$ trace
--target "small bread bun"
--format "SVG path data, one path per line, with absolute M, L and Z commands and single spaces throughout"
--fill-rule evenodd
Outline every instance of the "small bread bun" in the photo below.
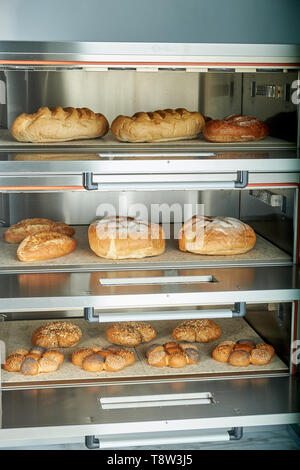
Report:
M 146 357 L 148 358 L 150 354 L 150 353 L 158 351 L 164 351 L 164 347 L 165 346 L 161 345 L 155 343 L 153 344 L 147 349 L 146 353 Z
M 29 351 L 25 349 L 21 348 L 19 349 L 17 349 L 11 352 L 10 355 L 17 354 L 19 354 L 25 356 L 27 355 Z
M 87 356 L 97 352 L 100 351 L 101 348 L 95 347 L 90 347 L 88 348 L 81 348 L 74 352 L 73 352 L 71 360 L 74 365 L 81 367 L 84 359 Z
M 104 369 L 109 372 L 113 372 L 121 370 L 126 366 L 126 362 L 124 358 L 119 355 L 113 354 L 109 354 L 105 360 Z
M 195 364 L 199 362 L 200 354 L 198 350 L 195 350 L 195 348 L 186 348 L 185 351 L 185 353 L 187 357 L 188 364 Z
M 112 325 L 106 330 L 106 336 L 108 340 L 114 344 L 121 345 L 128 347 L 133 347 L 137 346 L 142 343 L 150 341 L 156 337 L 156 333 L 154 329 L 150 324 L 143 322 L 136 322 L 119 322 Z
M 213 321 L 209 319 L 199 319 L 197 320 L 188 320 L 181 323 L 174 329 L 172 335 L 174 339 L 178 341 L 197 342 L 207 342 L 215 340 L 219 338 L 221 334 L 221 328 Z
M 147 355 L 149 365 L 156 367 L 166 367 L 168 364 L 168 357 L 167 352 L 163 349 L 157 349 L 159 350 L 154 350 Z
M 54 321 L 41 326 L 33 333 L 32 338 L 32 344 L 36 346 L 40 346 L 46 348 L 69 347 L 73 346 L 78 343 L 82 336 L 82 332 L 78 326 L 66 321 Z
M 235 346 L 235 343 L 232 341 L 225 341 L 216 346 L 212 352 L 212 357 L 217 361 L 225 363 L 228 362 L 229 357 Z
M 43 353 L 43 358 L 48 358 L 52 360 L 56 363 L 58 367 L 64 362 L 64 357 L 63 353 L 60 352 L 55 350 L 48 350 Z
M 186 355 L 181 352 L 172 352 L 174 353 L 170 353 L 168 357 L 168 366 L 173 368 L 177 368 L 184 367 L 186 366 L 188 362 L 187 361 Z
M 120 350 L 116 350 L 115 353 L 116 355 L 121 357 L 124 359 L 126 367 L 132 365 L 135 361 L 135 356 L 133 352 L 125 349 L 118 349 Z
M 15 353 L 11 353 L 7 358 L 4 364 L 3 365 L 3 369 L 9 372 L 19 372 L 25 356 L 22 354 Z
M 252 364 L 257 365 L 264 365 L 269 363 L 272 357 L 272 355 L 270 351 L 264 348 L 254 348 L 251 352 L 250 360 Z
M 233 351 L 230 353 L 228 361 L 230 365 L 240 367 L 245 367 L 249 365 L 250 363 L 250 355 L 247 351 L 241 350 L 237 350 L 239 351 Z
M 275 353 L 275 349 L 271 345 L 263 343 L 260 343 L 255 346 L 256 349 L 264 349 L 268 351 L 271 355 L 271 357 L 273 357 Z
M 244 350 L 250 353 L 255 346 L 253 342 L 252 341 L 244 340 L 238 340 L 234 347 L 234 350 Z
M 31 375 L 29 376 L 37 375 L 39 372 L 39 365 L 38 360 L 32 357 L 25 357 L 22 363 L 20 368 L 20 372 L 24 375 Z
M 50 357 L 46 357 L 44 356 L 40 358 L 38 362 L 39 369 L 39 373 L 47 373 L 56 371 L 58 368 L 58 363 Z
M 104 368 L 104 359 L 100 354 L 96 353 L 88 355 L 83 359 L 82 364 L 82 368 L 87 371 L 94 372 L 101 372 Z

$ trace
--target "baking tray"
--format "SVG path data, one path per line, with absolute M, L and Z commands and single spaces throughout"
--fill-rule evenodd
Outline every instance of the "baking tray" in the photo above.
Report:
M 276 354 L 268 364 L 263 366 L 251 365 L 247 367 L 235 367 L 216 361 L 211 357 L 211 352 L 220 341 L 246 339 L 251 340 L 257 344 L 263 342 L 261 338 L 249 325 L 245 320 L 241 318 L 216 320 L 223 333 L 219 339 L 208 343 L 197 343 L 200 353 L 200 360 L 198 364 L 187 366 L 183 368 L 158 368 L 149 365 L 145 356 L 145 352 L 152 343 L 164 343 L 172 340 L 172 330 L 178 325 L 179 321 L 157 321 L 152 323 L 157 333 L 156 338 L 152 341 L 132 349 L 136 357 L 136 361 L 133 365 L 118 372 L 109 372 L 103 371 L 98 373 L 88 372 L 72 364 L 71 359 L 72 354 L 76 349 L 93 345 L 104 347 L 110 345 L 106 338 L 105 331 L 112 324 L 87 323 L 84 319 L 78 318 L 69 320 L 81 328 L 83 335 L 81 341 L 73 348 L 57 348 L 65 354 L 65 360 L 59 370 L 54 372 L 35 376 L 24 376 L 19 373 L 12 373 L 2 370 L 2 387 L 9 387 L 48 386 L 52 384 L 61 385 L 96 382 L 118 381 L 170 379 L 176 377 L 201 377 L 230 376 L 238 374 L 275 374 L 288 372 L 288 368 Z M 18 348 L 30 348 L 32 334 L 38 327 L 48 322 L 39 320 L 29 320 L 25 321 L 10 321 L 0 323 L 0 338 L 6 345 L 6 355 Z
M 237 255 L 224 256 L 201 255 L 180 251 L 178 248 L 178 240 L 166 240 L 166 250 L 162 255 L 138 259 L 110 260 L 98 257 L 89 247 L 88 240 L 88 226 L 74 226 L 77 245 L 76 249 L 71 253 L 62 257 L 43 261 L 27 262 L 26 263 L 19 261 L 16 255 L 18 244 L 7 244 L 3 239 L 3 234 L 6 228 L 0 228 L 0 270 L 20 271 L 24 272 L 26 269 L 31 268 L 37 270 L 73 270 L 80 271 L 85 270 L 114 269 L 118 267 L 126 268 L 128 265 L 130 269 L 141 268 L 145 269 L 178 267 L 211 267 L 212 265 L 228 266 L 257 265 L 272 265 L 287 264 L 291 262 L 291 256 L 262 237 L 257 234 L 257 240 L 253 249 L 246 253 Z

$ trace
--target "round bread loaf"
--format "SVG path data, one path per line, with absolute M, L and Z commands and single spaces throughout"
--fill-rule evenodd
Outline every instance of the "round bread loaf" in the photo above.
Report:
M 25 219 L 14 225 L 13 225 L 6 230 L 3 235 L 4 239 L 7 243 L 21 243 L 24 239 L 30 235 L 33 235 L 40 232 L 54 232 L 59 233 L 63 235 L 69 236 L 73 236 L 75 232 L 74 228 L 62 222 L 54 222 L 48 219 L 40 218 L 33 218 L 29 219 Z
M 76 325 L 72 324 L 71 322 L 61 321 L 53 321 L 39 327 L 32 335 L 32 344 L 36 346 L 40 346 L 45 348 L 68 347 L 74 346 L 81 339 L 82 335 L 81 329 Z
M 130 347 L 135 347 L 142 343 L 148 342 L 156 337 L 156 332 L 153 327 L 149 324 L 144 322 L 136 322 L 119 322 L 115 323 L 109 327 L 106 331 L 106 336 L 109 341 L 114 344 L 119 345 Z
M 272 355 L 271 351 L 266 348 L 254 348 L 251 352 L 250 358 L 250 362 L 255 365 L 264 365 L 269 363 L 272 357 Z
M 135 356 L 133 352 L 122 348 L 117 348 L 113 346 L 110 346 L 104 349 L 97 346 L 93 346 L 88 348 L 82 348 L 72 353 L 72 363 L 77 366 L 81 367 L 85 370 L 91 372 L 100 372 L 103 370 L 110 372 L 115 372 L 121 370 L 125 367 L 132 365 L 135 361 Z
M 137 220 L 130 217 L 112 217 L 104 217 L 103 219 L 94 221 L 89 227 L 88 234 L 89 244 L 91 249 L 97 256 L 109 259 L 143 258 L 149 256 L 156 256 L 162 254 L 165 249 L 165 242 L 163 230 L 159 225 Z
M 207 121 L 202 131 L 203 135 L 208 141 L 220 143 L 225 142 L 243 142 L 260 140 L 264 138 L 268 135 L 269 131 L 267 124 L 253 117 L 238 115 L 227 116 L 224 120 L 213 120 Z
M 199 112 L 190 112 L 183 108 L 171 109 L 159 110 L 152 112 L 141 112 L 135 113 L 132 117 L 120 115 L 115 118 L 111 125 L 111 130 L 117 139 L 123 142 L 159 142 L 176 140 L 191 139 L 196 138 L 201 131 L 205 123 L 204 117 Z
M 186 251 L 198 254 L 207 255 L 228 255 L 239 254 L 247 252 L 253 248 L 256 242 L 256 236 L 254 230 L 248 225 L 237 219 L 229 217 L 208 217 L 199 215 L 195 215 L 184 223 L 178 234 L 179 244 L 180 251 Z
M 179 324 L 173 331 L 172 335 L 174 339 L 178 341 L 197 342 L 202 342 L 206 343 L 218 339 L 221 335 L 221 328 L 213 321 L 209 319 L 197 319 L 195 320 L 187 320 Z
M 156 367 L 165 367 L 180 368 L 190 364 L 196 364 L 199 360 L 199 350 L 193 345 L 185 345 L 178 343 L 166 343 L 163 345 L 153 344 L 147 349 L 146 353 L 146 357 L 148 361 L 149 365 Z
M 87 108 L 77 108 L 56 106 L 52 108 L 45 107 L 39 108 L 37 112 L 32 114 L 23 113 L 16 118 L 11 127 L 11 133 L 16 140 L 23 142 L 39 142 L 44 143 L 96 138 L 105 135 L 109 128 L 108 120 L 100 113 L 95 113 Z

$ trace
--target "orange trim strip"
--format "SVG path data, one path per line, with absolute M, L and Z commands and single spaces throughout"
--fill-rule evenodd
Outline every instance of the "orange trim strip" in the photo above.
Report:
M 10 186 L 8 187 L 0 187 L 0 191 L 4 190 L 8 191 L 21 190 L 48 190 L 65 190 L 80 189 L 78 190 L 84 189 L 84 186 L 24 186 L 26 187 L 20 186 Z
M 172 62 L 125 62 L 83 61 L 45 61 L 27 60 L 29 61 L 21 60 L 0 60 L 0 64 L 7 64 L 16 65 L 20 64 L 35 65 L 104 65 L 146 65 L 144 66 L 150 65 L 154 66 L 155 65 L 170 66 L 174 65 L 179 66 L 243 66 L 282 66 L 300 66 L 300 63 L 263 63 L 247 62 L 243 63 L 235 62 Z

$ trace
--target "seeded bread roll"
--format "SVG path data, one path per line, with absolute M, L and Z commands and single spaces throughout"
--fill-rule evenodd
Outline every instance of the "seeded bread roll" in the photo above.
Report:
M 46 107 L 39 108 L 37 112 L 32 114 L 28 114 L 24 113 L 18 116 L 13 123 L 11 129 L 11 133 L 15 139 L 21 142 L 28 142 L 45 143 L 96 138 L 105 135 L 109 128 L 108 120 L 100 113 L 95 113 L 87 108 L 75 108 L 71 107 L 63 108 L 59 105 L 50 109 Z
M 236 342 L 230 341 L 224 341 L 215 347 L 212 352 L 212 357 L 219 362 L 227 362 L 231 365 L 239 367 L 245 367 L 250 364 L 259 365 L 264 365 L 269 363 L 275 353 L 273 346 L 263 343 L 255 345 L 251 340 L 240 340 Z
M 229 255 L 245 253 L 252 249 L 256 242 L 256 236 L 254 230 L 248 225 L 237 219 L 229 217 L 208 217 L 199 215 L 195 215 L 184 223 L 178 234 L 179 246 L 179 250 L 205 255 Z
M 138 220 L 128 217 L 112 217 L 104 217 L 103 219 L 94 221 L 89 227 L 88 232 L 88 237 L 90 248 L 97 256 L 108 259 L 137 259 L 149 256 L 156 256 L 162 254 L 165 250 L 165 242 L 163 230 L 159 225 Z
M 219 338 L 221 334 L 221 328 L 213 321 L 209 319 L 200 319 L 198 320 L 188 320 L 180 323 L 173 331 L 172 335 L 174 339 L 178 341 L 197 342 L 207 342 L 215 340 Z
M 267 136 L 269 132 L 267 124 L 253 117 L 238 115 L 227 116 L 224 120 L 213 120 L 207 121 L 202 131 L 204 138 L 211 142 L 244 142 L 261 140 Z
M 142 343 L 148 342 L 156 337 L 156 333 L 154 329 L 150 324 L 143 322 L 117 322 L 109 327 L 106 331 L 106 336 L 109 341 L 114 344 L 130 347 L 135 347 Z
M 269 363 L 272 357 L 272 353 L 268 349 L 260 348 L 254 348 L 251 352 L 250 358 L 250 362 L 255 365 L 264 365 Z
M 212 357 L 217 361 L 225 363 L 228 362 L 229 357 L 234 348 L 235 344 L 233 341 L 225 341 L 216 346 L 212 352 Z
M 54 232 L 59 233 L 63 235 L 70 236 L 74 235 L 75 231 L 72 227 L 62 222 L 54 222 L 48 219 L 38 218 L 33 218 L 29 219 L 25 219 L 14 225 L 13 225 L 6 230 L 3 235 L 4 239 L 7 243 L 21 243 L 24 239 L 30 235 L 33 235 L 40 232 Z
M 23 240 L 18 247 L 17 252 L 17 256 L 20 261 L 25 262 L 38 261 L 60 257 L 68 254 L 75 250 L 77 243 L 74 239 L 56 232 L 40 232 L 33 235 L 30 235 Z
M 188 347 L 179 343 L 166 343 L 163 345 L 153 344 L 146 350 L 146 355 L 149 365 L 156 367 L 165 367 L 180 368 L 190 364 L 196 364 L 199 360 L 199 350 L 193 345 L 188 345 L 194 347 Z
M 78 343 L 82 336 L 82 332 L 78 326 L 66 321 L 54 321 L 41 326 L 33 333 L 31 341 L 33 345 L 37 346 L 41 346 L 46 348 L 67 347 L 73 346 Z
M 132 117 L 120 115 L 115 118 L 111 125 L 111 130 L 117 139 L 123 142 L 159 142 L 177 140 L 192 139 L 197 137 L 201 131 L 205 123 L 204 117 L 199 112 L 190 112 L 183 108 L 171 109 L 159 110 L 152 112 L 141 112 L 135 113 Z

